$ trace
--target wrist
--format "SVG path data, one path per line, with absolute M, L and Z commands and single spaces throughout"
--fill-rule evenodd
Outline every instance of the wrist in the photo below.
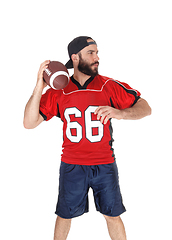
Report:
M 38 86 L 40 85 L 36 85 L 33 91 L 33 94 L 31 95 L 37 95 L 42 96 L 43 89 L 40 87 Z
M 127 109 L 123 109 L 119 111 L 121 111 L 121 119 L 127 119 L 127 115 L 128 113 Z

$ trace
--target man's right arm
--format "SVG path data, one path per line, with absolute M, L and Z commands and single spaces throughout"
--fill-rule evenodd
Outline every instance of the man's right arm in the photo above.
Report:
M 43 71 L 49 66 L 47 65 L 51 62 L 48 60 L 47 60 L 40 65 L 40 68 L 38 72 L 37 83 L 32 95 L 29 100 L 25 108 L 24 116 L 24 120 L 23 123 L 25 128 L 28 129 L 32 129 L 38 126 L 44 120 L 42 116 L 41 116 L 39 112 L 40 102 L 42 95 L 43 90 L 46 86 L 47 85 L 43 80 Z

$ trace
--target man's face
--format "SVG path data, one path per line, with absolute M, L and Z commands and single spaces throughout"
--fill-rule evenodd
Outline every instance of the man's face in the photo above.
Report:
M 79 55 L 79 59 L 78 70 L 86 75 L 94 77 L 97 75 L 98 75 L 99 58 L 98 55 L 97 45 L 93 44 L 86 47 L 82 50 L 80 51 L 78 55 Z M 87 41 L 91 41 L 93 40 L 89 40 Z

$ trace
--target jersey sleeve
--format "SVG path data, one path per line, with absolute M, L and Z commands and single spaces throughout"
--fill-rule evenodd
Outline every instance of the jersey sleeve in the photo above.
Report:
M 139 91 L 136 90 L 131 88 L 128 84 L 120 82 L 116 80 L 114 80 L 111 85 L 111 97 L 110 102 L 111 100 L 111 105 L 116 108 L 121 110 L 122 109 L 129 108 L 131 107 L 137 102 L 141 95 Z
M 55 116 L 59 117 L 58 99 L 58 95 L 51 89 L 48 89 L 46 93 L 42 95 L 40 103 L 40 107 L 39 112 L 46 121 L 50 120 L 51 118 Z

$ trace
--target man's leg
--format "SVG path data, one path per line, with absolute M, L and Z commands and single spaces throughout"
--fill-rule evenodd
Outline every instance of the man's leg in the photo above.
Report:
M 70 229 L 71 223 L 71 219 L 65 219 L 58 216 L 56 220 L 54 235 L 54 240 L 66 240 Z
M 120 217 L 119 216 L 117 217 L 111 217 L 104 215 L 105 218 L 107 223 L 109 234 L 112 240 L 125 240 L 127 239 L 126 236 L 124 225 Z

